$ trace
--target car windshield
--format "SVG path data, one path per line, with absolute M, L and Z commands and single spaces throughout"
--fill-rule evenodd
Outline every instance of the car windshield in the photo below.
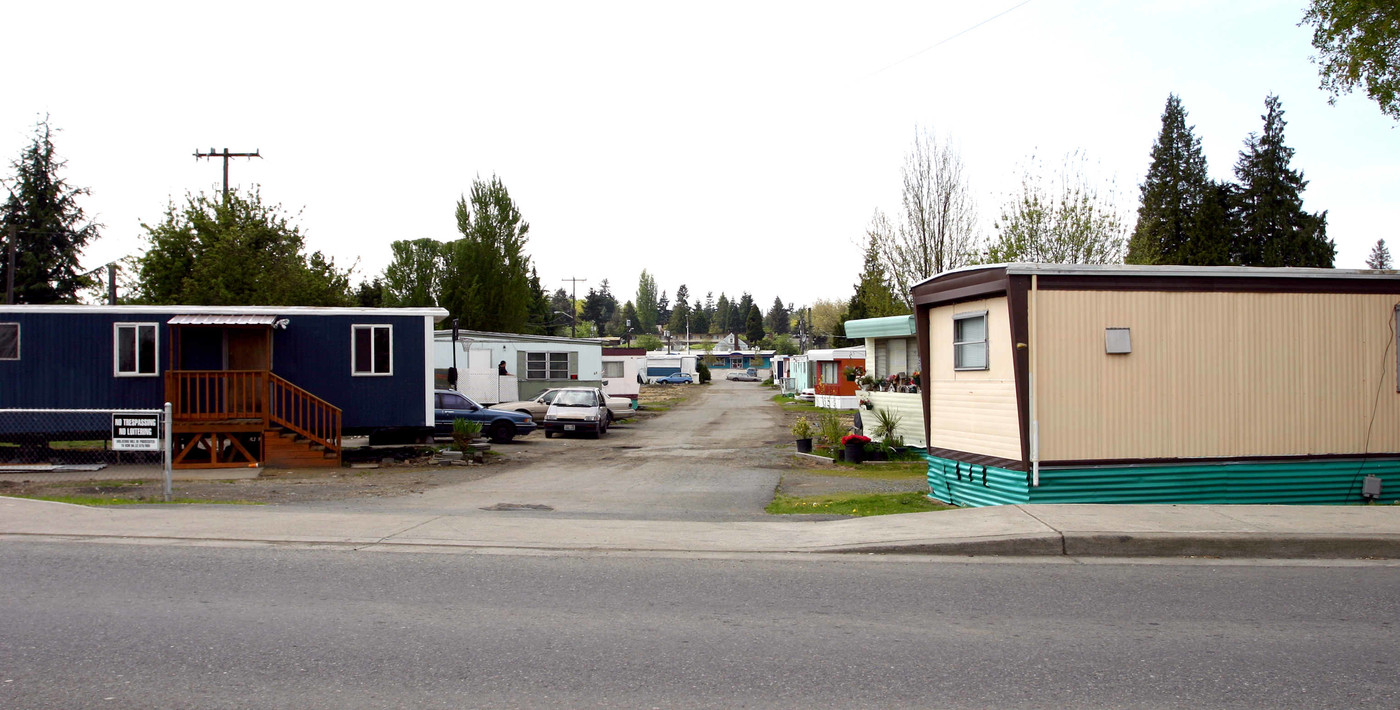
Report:
M 584 391 L 563 391 L 554 399 L 554 404 L 560 406 L 565 406 L 584 407 L 595 406 L 596 402 L 594 395 L 592 393 Z

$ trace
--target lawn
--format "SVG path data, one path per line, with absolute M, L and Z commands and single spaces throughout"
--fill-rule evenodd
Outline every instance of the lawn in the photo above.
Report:
M 949 510 L 955 507 L 932 501 L 923 492 L 907 492 L 903 493 L 842 495 L 802 497 L 776 496 L 766 509 L 769 514 L 815 514 L 844 515 L 862 517 L 866 516 Z

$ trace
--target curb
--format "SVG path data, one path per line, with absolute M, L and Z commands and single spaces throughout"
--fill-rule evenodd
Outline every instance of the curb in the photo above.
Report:
M 1234 533 L 1207 534 L 1191 533 L 1070 533 L 976 539 L 863 544 L 826 548 L 822 552 L 970 556 L 1162 557 L 1197 557 L 1271 559 L 1400 559 L 1400 535 L 1370 535 Z

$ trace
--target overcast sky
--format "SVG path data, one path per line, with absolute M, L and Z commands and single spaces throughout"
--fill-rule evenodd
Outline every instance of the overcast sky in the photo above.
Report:
M 28 145 L 37 116 L 49 114 L 69 182 L 93 191 L 81 205 L 105 227 L 83 260 L 91 268 L 143 249 L 141 222 L 159 221 L 171 200 L 221 187 L 220 162 L 195 161 L 195 149 L 260 150 L 264 159 L 234 161 L 230 179 L 237 188 L 260 185 L 265 198 L 296 214 L 310 246 L 355 269 L 355 282 L 383 271 L 393 239 L 455 239 L 454 207 L 476 177 L 500 176 L 531 226 L 529 251 L 550 290 L 570 276 L 588 279 L 578 293 L 608 278 L 619 299 L 632 299 L 643 268 L 671 295 L 684 282 L 694 295 L 751 292 L 761 305 L 849 297 L 860 270 L 865 228 L 875 210 L 898 211 L 901 164 L 919 126 L 951 139 L 967 164 L 986 235 L 1029 155 L 1055 165 L 1070 151 L 1086 151 L 1101 181 L 1116 181 L 1124 212 L 1133 212 L 1168 93 L 1180 95 L 1216 179 L 1228 179 L 1247 134 L 1261 131 L 1265 94 L 1279 94 L 1288 124 L 1285 137 L 1308 181 L 1305 209 L 1328 212 L 1328 234 L 1338 245 L 1337 267 L 1360 268 L 1378 237 L 1400 248 L 1400 129 L 1361 94 L 1329 104 L 1318 83 L 1301 2 L 1161 0 L 1130 3 L 1062 0 L 878 3 L 476 3 L 304 3 L 280 2 L 11 3 L 1 12 L 7 71 L 0 111 L 0 153 L 8 164 Z

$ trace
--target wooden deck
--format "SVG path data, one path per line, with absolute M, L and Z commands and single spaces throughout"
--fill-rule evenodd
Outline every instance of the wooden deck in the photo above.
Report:
M 274 466 L 341 465 L 341 410 L 267 370 L 182 371 L 173 369 L 165 374 L 166 398 L 172 405 L 172 430 L 175 438 L 173 468 L 222 468 L 270 465 Z

